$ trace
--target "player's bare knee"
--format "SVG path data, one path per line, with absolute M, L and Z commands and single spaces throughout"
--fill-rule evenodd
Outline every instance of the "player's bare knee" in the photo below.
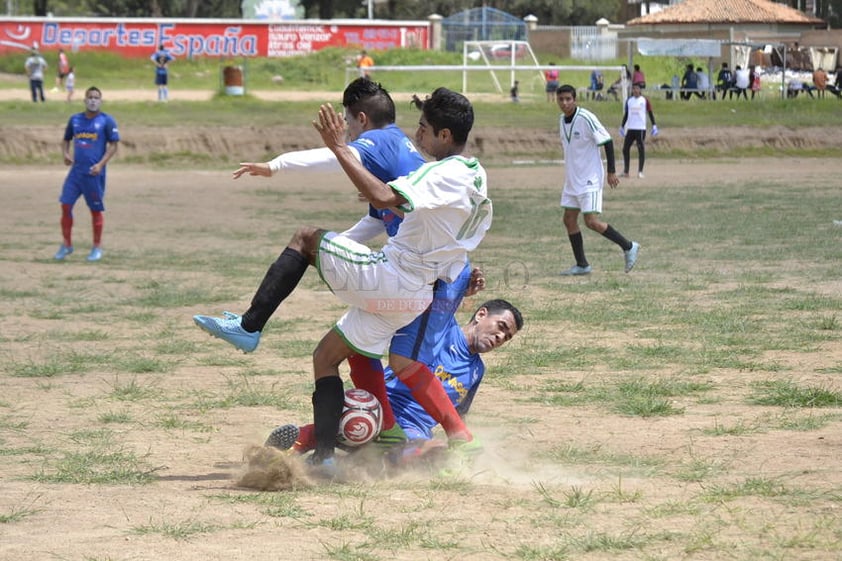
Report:
M 289 243 L 288 247 L 301 253 L 312 260 L 316 253 L 319 243 L 324 231 L 318 228 L 309 226 L 304 226 L 297 229 Z
M 586 226 L 590 229 L 599 232 L 605 231 L 603 225 L 596 214 L 584 214 L 584 222 Z

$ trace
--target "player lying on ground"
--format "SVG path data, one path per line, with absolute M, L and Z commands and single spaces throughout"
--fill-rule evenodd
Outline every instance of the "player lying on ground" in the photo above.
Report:
M 437 278 L 451 283 L 465 266 L 468 251 L 475 249 L 490 226 L 492 214 L 485 171 L 476 159 L 462 156 L 473 122 L 473 107 L 464 96 L 441 87 L 424 101 L 416 137 L 417 144 L 437 161 L 425 164 L 410 176 L 398 178 L 387 185 L 366 170 L 346 144 L 346 123 L 330 105 L 323 105 L 314 124 L 327 147 L 333 151 L 345 172 L 364 197 L 377 209 L 396 207 L 407 214 L 396 236 L 390 237 L 381 251 L 375 252 L 349 238 L 314 227 L 300 227 L 279 259 L 272 289 L 280 303 L 294 290 L 309 265 L 316 266 L 333 293 L 352 307 L 323 338 L 314 352 L 314 430 L 317 444 L 311 463 L 332 469 L 335 440 L 344 401 L 344 388 L 337 369 L 340 363 L 354 353 L 380 358 L 398 328 L 410 323 L 432 303 L 432 286 Z M 439 418 L 451 438 L 469 441 L 472 436 L 458 417 L 440 415 L 454 408 L 426 366 L 399 355 L 390 355 L 390 365 L 428 412 Z
M 407 339 L 407 344 L 417 344 L 410 334 L 414 332 L 420 337 L 421 343 L 417 357 L 433 371 L 460 416 L 464 418 L 471 406 L 485 372 L 485 366 L 480 355 L 494 350 L 511 340 L 524 324 L 519 310 L 506 300 L 493 299 L 483 303 L 464 326 L 460 326 L 452 314 L 448 315 L 449 320 L 434 331 L 425 328 L 425 317 L 434 312 L 430 309 L 403 330 L 404 336 L 396 335 L 395 339 Z M 411 457 L 425 449 L 424 442 L 433 439 L 433 428 L 438 424 L 414 399 L 408 389 L 388 367 L 385 372 L 388 398 L 398 423 L 408 437 L 410 445 L 402 449 L 403 454 L 393 459 L 400 461 Z M 312 424 L 299 427 L 291 424 L 274 428 L 265 444 L 282 449 L 290 449 L 303 454 L 315 448 L 314 428 Z M 359 375 L 352 361 L 350 374 L 353 382 Z M 453 294 L 454 298 L 461 300 L 461 296 Z

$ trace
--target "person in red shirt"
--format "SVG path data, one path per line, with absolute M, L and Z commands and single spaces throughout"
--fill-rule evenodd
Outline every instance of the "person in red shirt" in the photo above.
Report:
M 58 54 L 58 60 L 56 80 L 53 92 L 57 92 L 61 89 L 64 89 L 64 81 L 67 75 L 70 71 L 70 67 L 68 58 L 63 49 L 59 49 Z
M 544 71 L 545 81 L 545 89 L 548 102 L 555 102 L 556 96 L 556 91 L 559 86 L 559 71 L 555 68 L 551 68 Z M 550 62 L 549 65 L 554 66 L 555 62 Z

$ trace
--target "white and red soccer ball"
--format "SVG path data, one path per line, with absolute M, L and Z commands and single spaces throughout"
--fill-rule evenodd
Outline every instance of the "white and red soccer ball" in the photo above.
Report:
M 378 435 L 382 428 L 383 413 L 381 405 L 375 396 L 365 390 L 357 388 L 345 390 L 344 408 L 340 418 L 340 423 L 337 440 L 342 446 L 355 447 L 368 443 Z

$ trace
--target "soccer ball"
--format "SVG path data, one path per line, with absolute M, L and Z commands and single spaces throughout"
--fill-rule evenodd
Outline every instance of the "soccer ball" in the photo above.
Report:
M 350 447 L 356 447 L 368 443 L 376 437 L 382 428 L 382 406 L 375 396 L 363 389 L 354 388 L 345 391 L 344 408 L 340 418 L 339 430 L 337 440 L 339 444 Z

